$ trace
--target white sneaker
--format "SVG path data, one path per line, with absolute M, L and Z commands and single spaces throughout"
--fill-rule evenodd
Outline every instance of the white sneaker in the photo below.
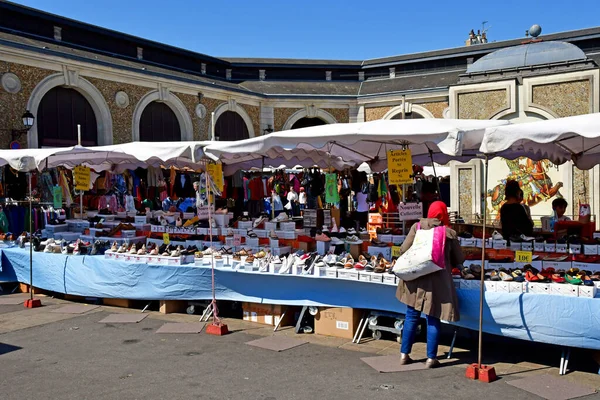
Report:
M 353 228 L 351 228 L 346 232 L 350 235 L 356 235 L 357 233 L 355 229 Z
M 494 231 L 491 236 L 493 240 L 502 240 L 505 238 L 499 233 L 500 232 Z
M 274 222 L 285 222 L 289 220 L 287 214 L 283 212 L 276 217 L 271 221 Z
M 323 225 L 322 230 L 322 232 L 329 232 L 329 228 L 325 225 Z
M 330 243 L 330 244 L 335 246 L 336 245 L 343 244 L 344 242 L 344 241 L 336 237 L 332 237 Z
M 354 235 L 350 235 L 352 236 L 347 237 L 345 241 L 350 244 L 361 244 L 364 242 L 356 236 Z
M 347 233 L 346 229 L 343 227 L 342 226 L 339 230 L 339 233 Z
M 254 220 L 253 224 L 253 228 L 256 228 L 266 219 L 262 216 L 261 216 Z

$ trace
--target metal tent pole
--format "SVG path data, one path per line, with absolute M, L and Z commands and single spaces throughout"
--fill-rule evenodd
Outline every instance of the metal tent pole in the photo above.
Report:
M 30 300 L 33 301 L 33 247 L 32 216 L 32 181 L 31 172 L 29 172 L 28 175 L 29 202 L 29 236 L 30 234 L 29 240 L 30 246 L 29 244 L 30 256 L 30 281 L 29 279 L 30 287 Z
M 80 191 L 80 196 L 79 194 L 80 200 L 80 219 L 83 220 L 83 191 Z M 81 125 L 79 124 L 77 125 L 78 135 L 78 145 L 81 146 Z
M 482 355 L 483 317 L 484 295 L 485 258 L 486 242 L 487 207 L 487 200 L 484 196 L 483 213 L 483 221 L 482 225 L 483 229 L 482 238 L 483 238 L 482 251 L 482 261 L 480 283 L 480 293 L 479 316 L 478 348 L 478 368 L 481 368 L 482 362 Z M 485 168 L 484 189 L 484 193 L 487 193 L 489 167 L 488 169 L 489 159 L 487 155 L 485 157 Z

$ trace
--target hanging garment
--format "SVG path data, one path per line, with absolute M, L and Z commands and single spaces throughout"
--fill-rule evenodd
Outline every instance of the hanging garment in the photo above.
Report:
M 325 180 L 326 180 L 325 187 L 325 203 L 335 204 L 339 203 L 338 183 L 337 178 L 337 174 L 333 173 L 327 173 Z
M 128 195 L 126 196 L 125 197 L 125 211 L 129 212 L 136 211 L 135 207 L 135 203 L 134 198 L 132 195 Z
M 192 183 L 190 177 L 185 174 L 178 174 L 175 179 L 175 184 L 174 189 L 175 193 L 178 198 L 183 198 L 194 197 L 194 191 Z

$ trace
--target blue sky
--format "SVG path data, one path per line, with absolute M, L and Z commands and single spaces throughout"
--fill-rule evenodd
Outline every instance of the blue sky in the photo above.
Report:
M 525 30 L 535 23 L 540 24 L 544 34 L 591 27 L 600 25 L 600 0 L 560 1 L 455 1 L 439 0 L 427 1 L 388 1 L 384 2 L 348 0 L 219 0 L 215 1 L 193 0 L 16 0 L 21 4 L 96 25 L 214 56 L 349 59 L 365 59 L 462 46 L 470 29 L 480 29 L 482 21 L 488 21 L 490 42 L 524 37 Z

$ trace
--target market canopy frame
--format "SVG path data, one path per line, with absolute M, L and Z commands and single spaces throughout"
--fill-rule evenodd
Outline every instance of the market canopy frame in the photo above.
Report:
M 508 121 L 487 120 L 419 119 L 417 120 L 379 120 L 361 123 L 339 123 L 279 132 L 235 142 L 213 142 L 204 148 L 206 156 L 222 161 L 225 165 L 242 164 L 253 160 L 286 158 L 293 154 L 300 159 L 310 159 L 318 166 L 333 166 L 334 160 L 356 167 L 366 161 L 374 171 L 381 171 L 387 168 L 387 151 L 408 147 L 411 151 L 414 163 L 429 163 L 435 155 L 435 162 L 444 164 L 451 160 L 466 161 L 472 159 L 479 150 L 480 141 L 486 128 L 507 125 Z

